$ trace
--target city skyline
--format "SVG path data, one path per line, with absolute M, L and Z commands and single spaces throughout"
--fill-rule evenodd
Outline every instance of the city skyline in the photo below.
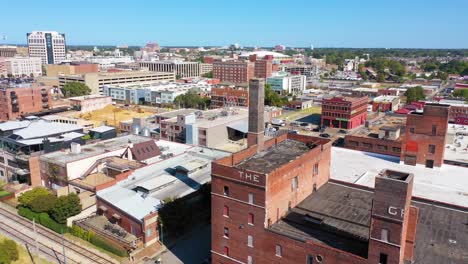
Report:
M 65 3 L 55 6 L 53 14 L 49 13 L 47 7 L 32 1 L 27 9 L 22 10 L 22 14 L 29 19 L 18 20 L 16 12 L 6 12 L 0 19 L 0 23 L 11 25 L 0 32 L 8 39 L 2 39 L 0 44 L 26 44 L 26 33 L 33 31 L 50 30 L 65 33 L 68 45 L 120 45 L 141 46 L 150 41 L 157 41 L 163 46 L 223 46 L 238 42 L 242 46 L 252 46 L 268 47 L 280 44 L 291 47 L 319 47 L 336 48 L 340 47 L 353 48 L 468 48 L 468 37 L 464 33 L 463 12 L 468 6 L 468 2 L 459 0 L 452 1 L 451 5 L 441 5 L 439 1 L 394 1 L 390 3 L 380 2 L 362 1 L 358 4 L 339 1 L 318 2 L 298 1 L 289 5 L 275 5 L 265 1 L 248 2 L 242 0 L 235 3 L 220 3 L 210 0 L 200 3 L 184 2 L 184 4 L 168 2 L 145 3 L 130 5 L 119 3 L 109 6 L 105 3 L 84 1 L 78 7 Z M 9 3 L 11 9 L 21 9 L 20 3 Z M 392 14 L 387 10 L 398 10 Z

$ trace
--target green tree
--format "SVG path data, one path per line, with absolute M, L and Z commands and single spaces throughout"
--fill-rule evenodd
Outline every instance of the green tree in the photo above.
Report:
M 209 72 L 208 72 L 204 74 L 203 73 L 203 77 L 208 78 L 213 78 L 213 72 L 211 71 Z
M 455 90 L 452 94 L 453 97 L 461 97 L 465 99 L 467 102 L 468 100 L 468 89 L 458 89 L 460 90 Z
M 26 207 L 30 207 L 31 203 L 37 198 L 42 196 L 46 196 L 50 195 L 50 192 L 46 189 L 42 187 L 36 187 L 31 190 L 26 192 L 25 192 L 18 197 L 18 201 L 21 205 Z
M 288 103 L 288 101 L 287 97 L 283 97 L 279 95 L 274 91 L 271 89 L 271 85 L 269 84 L 265 84 L 265 105 L 280 107 L 281 107 Z
M 62 224 L 66 223 L 66 219 L 72 216 L 79 214 L 81 211 L 81 205 L 79 197 L 76 194 L 72 193 L 71 194 L 64 196 L 62 196 L 58 197 L 54 207 L 51 209 L 50 213 L 53 219 L 57 222 Z
M 174 104 L 186 108 L 192 108 L 205 109 L 210 107 L 211 101 L 209 98 L 200 96 L 199 94 L 194 91 L 190 91 L 186 93 L 178 96 L 174 99 Z
M 385 74 L 381 72 L 380 71 L 377 75 L 377 82 L 384 82 L 385 80 Z
M 368 80 L 368 76 L 365 69 L 364 68 L 364 64 L 359 64 L 358 67 L 358 72 L 362 79 L 364 80 Z
M 14 241 L 9 239 L 5 239 L 4 241 L 0 243 L 0 264 L 4 264 L 2 263 L 8 264 L 19 259 L 19 254 L 18 250 L 17 245 Z
M 31 210 L 37 213 L 48 212 L 54 207 L 57 201 L 57 197 L 56 196 L 52 194 L 48 194 L 48 195 L 39 196 L 37 197 L 33 200 L 32 201 L 29 206 Z
M 408 104 L 421 100 L 425 99 L 424 91 L 422 87 L 421 86 L 418 86 L 414 87 L 408 88 L 405 94 L 406 98 L 407 96 L 406 103 Z
M 66 98 L 71 97 L 88 95 L 91 93 L 91 89 L 86 85 L 82 83 L 78 82 L 68 82 L 70 83 L 66 83 L 61 90 L 63 94 Z

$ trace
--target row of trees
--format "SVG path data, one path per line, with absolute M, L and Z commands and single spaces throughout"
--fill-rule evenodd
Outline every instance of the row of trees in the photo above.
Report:
M 439 71 L 445 72 L 449 74 L 455 74 L 468 75 L 468 62 L 466 61 L 456 60 L 452 60 L 447 63 L 442 63 L 434 59 L 428 59 L 430 60 L 426 60 L 420 64 L 420 68 L 426 72 Z
M 18 199 L 21 207 L 25 207 L 31 210 L 36 213 L 47 213 L 52 219 L 61 224 L 65 224 L 67 219 L 72 216 L 79 214 L 81 211 L 81 205 L 79 197 L 74 193 L 64 196 L 57 197 L 49 192 L 47 189 L 40 187 L 35 187 L 35 188 L 22 194 Z
M 190 91 L 186 93 L 178 96 L 174 99 L 174 104 L 184 108 L 209 109 L 211 103 L 211 99 L 207 97 L 203 97 L 194 91 Z

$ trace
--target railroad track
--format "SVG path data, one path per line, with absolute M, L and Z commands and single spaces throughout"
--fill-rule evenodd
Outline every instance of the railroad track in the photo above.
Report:
M 104 257 L 97 254 L 76 243 L 70 241 L 66 239 L 62 239 L 62 236 L 39 225 L 36 226 L 37 233 L 61 245 L 63 244 L 67 250 L 72 251 L 86 259 L 90 261 L 89 263 L 110 264 L 114 264 L 117 262 L 108 259 L 111 257 Z M 29 220 L 8 211 L 0 207 L 0 214 L 32 230 L 33 228 L 33 223 Z
M 17 242 L 23 243 L 28 246 L 28 249 L 33 249 L 34 252 L 36 247 L 35 242 L 35 239 L 20 232 L 8 225 L 4 223 L 0 222 L 0 230 L 5 234 L 12 238 L 16 238 Z M 64 260 L 63 254 L 49 247 L 43 243 L 38 241 L 38 250 L 43 254 L 50 257 L 52 259 L 57 261 L 57 263 L 62 263 Z M 79 263 L 71 259 L 67 259 L 68 263 Z

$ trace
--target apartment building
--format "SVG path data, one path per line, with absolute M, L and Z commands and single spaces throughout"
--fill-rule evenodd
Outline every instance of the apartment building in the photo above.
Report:
M 61 62 L 65 60 L 66 56 L 66 47 L 65 34 L 52 31 L 35 31 L 27 34 L 27 38 L 29 54 L 30 57 L 36 57 L 41 58 L 43 64 L 56 64 Z
M 162 61 L 144 62 L 140 62 L 140 67 L 146 69 L 150 71 L 162 72 L 171 73 L 175 73 L 175 75 L 181 78 L 186 77 L 196 77 L 200 76 L 200 66 L 198 62 L 191 62 L 172 60 L 174 61 Z M 208 67 L 207 65 L 202 67 Z
M 103 94 L 104 90 L 103 91 L 104 86 L 109 85 L 126 85 L 146 83 L 150 83 L 166 81 L 175 81 L 175 77 L 174 73 L 161 72 L 139 71 L 126 71 L 124 72 L 100 73 L 90 73 L 75 75 L 59 75 L 59 87 L 62 88 L 66 83 L 71 82 L 78 82 L 86 84 L 91 90 L 91 94 Z
M 215 61 L 213 64 L 213 78 L 218 79 L 222 82 L 225 82 L 237 84 L 247 84 L 250 79 L 254 78 L 255 72 L 254 73 L 255 67 L 255 63 L 248 61 Z
M 31 83 L 27 84 L 23 84 L 12 86 L 6 86 L 0 89 L 0 121 L 16 120 L 23 115 L 31 113 L 36 113 L 50 108 L 52 104 L 50 91 L 50 87 L 37 84 L 38 83 Z
M 215 87 L 211 89 L 211 108 L 217 108 L 233 106 L 237 106 L 248 107 L 249 92 L 247 88 L 241 87 L 219 86 L 221 87 Z

